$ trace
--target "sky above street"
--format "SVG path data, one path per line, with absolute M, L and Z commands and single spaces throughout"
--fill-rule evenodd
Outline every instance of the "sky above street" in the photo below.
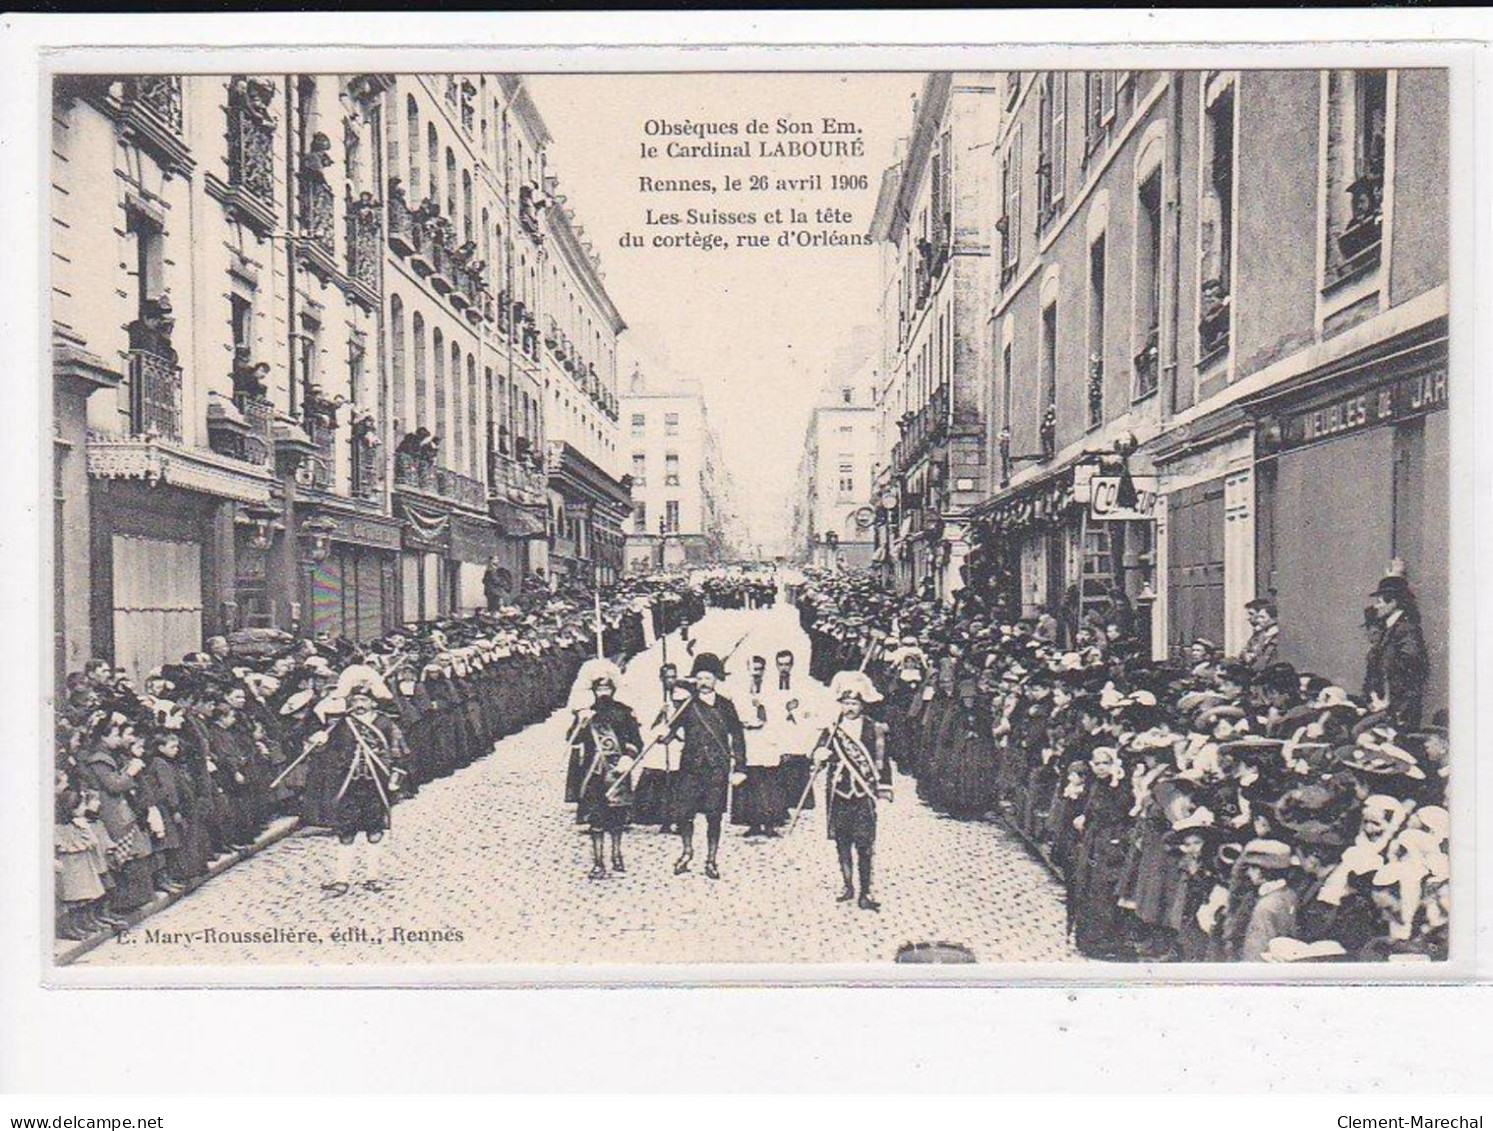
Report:
M 767 554 L 785 551 L 791 497 L 803 489 L 797 471 L 810 410 L 823 384 L 857 369 L 879 349 L 880 250 L 876 246 L 707 250 L 652 247 L 652 236 L 669 228 L 645 225 L 645 211 L 683 213 L 687 208 L 760 214 L 795 205 L 812 217 L 814 209 L 833 205 L 852 214 L 852 222 L 833 226 L 840 233 L 867 232 L 883 169 L 892 162 L 897 141 L 910 127 L 919 74 L 756 74 L 542 75 L 526 80 L 551 133 L 550 172 L 559 177 L 559 191 L 601 258 L 607 288 L 629 326 L 619 343 L 619 392 L 637 361 L 651 378 L 700 381 L 748 529 Z M 646 159 L 641 146 L 708 141 L 739 145 L 747 136 L 648 136 L 648 121 L 711 123 L 762 119 L 772 128 L 760 140 L 822 140 L 826 116 L 858 125 L 865 153 L 858 157 L 731 160 L 718 157 Z M 746 184 L 753 173 L 771 178 L 768 190 L 705 194 L 641 192 L 638 178 L 722 180 L 728 174 Z M 823 176 L 821 191 L 776 190 L 777 177 Z M 833 173 L 865 177 L 864 186 L 830 192 L 830 177 Z M 779 134 L 779 118 L 814 124 L 813 134 Z M 647 247 L 618 246 L 627 230 L 641 234 Z M 788 225 L 714 229 L 776 234 Z M 626 458 L 625 427 L 618 454 Z

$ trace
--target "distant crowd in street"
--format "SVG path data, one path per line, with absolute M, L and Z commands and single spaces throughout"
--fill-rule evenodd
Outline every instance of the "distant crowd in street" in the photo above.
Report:
M 1386 575 L 1370 594 L 1364 617 L 1367 659 L 1362 684 L 1351 690 L 1314 672 L 1297 670 L 1279 651 L 1275 604 L 1266 596 L 1249 603 L 1252 636 L 1234 656 L 1206 638 L 1191 641 L 1183 654 L 1156 663 L 1120 593 L 1079 615 L 1004 619 L 968 592 L 951 606 L 926 594 L 899 595 L 865 575 L 815 573 L 797 595 L 801 619 L 813 642 L 811 673 L 820 680 L 845 669 L 863 668 L 883 694 L 875 715 L 888 726 L 890 755 L 931 805 L 965 819 L 999 818 L 1051 867 L 1066 887 L 1069 936 L 1079 953 L 1104 960 L 1177 962 L 1422 961 L 1447 957 L 1449 877 L 1448 736 L 1445 711 L 1425 712 L 1429 669 L 1415 595 L 1404 576 Z

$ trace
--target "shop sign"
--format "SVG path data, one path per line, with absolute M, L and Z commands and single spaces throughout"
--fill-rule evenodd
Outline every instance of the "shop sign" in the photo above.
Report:
M 1448 402 L 1448 381 L 1445 369 L 1437 368 L 1420 374 L 1404 377 L 1335 400 L 1325 405 L 1285 416 L 1282 421 L 1279 450 L 1288 450 L 1376 426 L 1412 418 L 1446 406 Z
M 1153 476 L 1131 476 L 1137 497 L 1134 505 L 1124 509 L 1117 503 L 1121 476 L 1095 475 L 1089 481 L 1089 519 L 1096 521 L 1148 521 L 1154 519 L 1157 490 L 1157 478 Z
M 401 548 L 402 532 L 398 524 L 359 517 L 326 513 L 325 517 L 331 520 L 335 527 L 329 533 L 332 540 L 382 549 L 397 550 Z

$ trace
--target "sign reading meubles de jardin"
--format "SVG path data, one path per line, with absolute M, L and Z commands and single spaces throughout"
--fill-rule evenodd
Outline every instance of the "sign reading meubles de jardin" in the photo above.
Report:
M 1445 407 L 1448 401 L 1447 371 L 1443 366 L 1417 374 L 1401 377 L 1309 409 L 1282 416 L 1278 450 L 1287 450 L 1376 426 L 1408 419 Z

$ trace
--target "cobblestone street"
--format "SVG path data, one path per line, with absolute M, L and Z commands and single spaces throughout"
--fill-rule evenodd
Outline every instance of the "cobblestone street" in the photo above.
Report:
M 671 872 L 679 843 L 649 827 L 627 836 L 628 873 L 589 881 L 589 843 L 562 798 L 568 711 L 504 740 L 490 756 L 422 789 L 417 797 L 397 808 L 382 867 L 386 890 L 329 898 L 319 888 L 331 870 L 333 839 L 312 831 L 286 838 L 84 958 L 78 964 L 301 964 L 741 962 L 887 963 L 906 942 L 946 941 L 966 945 L 980 962 L 1051 961 L 1075 957 L 1065 942 L 1062 890 L 1012 836 L 997 824 L 945 819 L 918 801 L 911 778 L 898 778 L 895 802 L 881 807 L 876 886 L 883 908 L 878 914 L 835 902 L 840 882 L 821 809 L 806 813 L 791 836 L 749 841 L 728 825 L 721 853 L 722 879 L 712 882 L 699 869 L 679 878 Z M 699 648 L 725 651 L 746 631 L 732 667 L 740 672 L 748 655 L 790 646 L 806 679 L 807 645 L 792 608 L 780 605 L 766 611 L 713 610 L 694 632 Z M 631 663 L 619 694 L 646 722 L 657 700 L 658 647 Z M 317 942 L 206 942 L 200 932 L 266 932 L 274 929 L 316 933 Z M 671 659 L 687 659 L 677 636 L 670 643 Z

